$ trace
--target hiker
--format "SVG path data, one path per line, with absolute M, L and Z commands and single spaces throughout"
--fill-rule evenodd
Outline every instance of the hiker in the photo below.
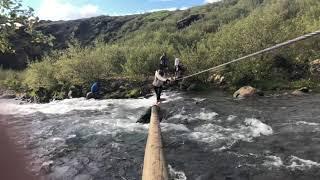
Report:
M 181 76 L 182 69 L 182 65 L 180 59 L 179 58 L 175 58 L 174 69 L 175 67 L 175 78 L 180 78 Z
M 166 55 L 166 53 L 162 53 L 164 54 L 160 57 L 160 67 L 159 67 L 161 70 L 168 71 L 168 61 L 169 61 Z
M 153 84 L 157 99 L 157 104 L 161 103 L 160 102 L 160 98 L 163 87 L 164 82 L 167 82 L 171 80 L 169 79 L 164 77 L 164 70 L 160 69 L 155 72 L 155 74 Z
M 92 92 L 95 97 L 99 94 L 99 90 L 100 84 L 99 82 L 95 82 L 91 87 L 91 94 Z
M 91 87 L 91 91 L 87 93 L 86 98 L 87 99 L 95 98 L 95 99 L 99 97 L 99 93 L 100 83 L 98 82 L 94 82 L 92 86 Z

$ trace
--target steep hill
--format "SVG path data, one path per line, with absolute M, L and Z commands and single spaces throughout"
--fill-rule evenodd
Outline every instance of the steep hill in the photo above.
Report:
M 44 54 L 54 50 L 59 50 L 67 48 L 70 41 L 77 40 L 82 46 L 92 45 L 97 40 L 111 43 L 121 41 L 129 41 L 142 34 L 147 34 L 155 31 L 162 30 L 171 33 L 176 33 L 196 30 L 201 37 L 208 33 L 214 33 L 223 25 L 236 20 L 241 19 L 249 15 L 251 11 L 263 4 L 263 0 L 225 0 L 225 1 L 192 8 L 186 10 L 168 11 L 163 11 L 136 15 L 112 17 L 108 16 L 102 16 L 85 19 L 74 20 L 70 21 L 58 21 L 54 22 L 48 21 L 41 21 L 36 29 L 41 31 L 45 34 L 54 36 L 53 47 L 45 45 L 39 45 L 31 43 L 30 37 L 22 31 L 18 32 L 15 36 L 10 38 L 11 43 L 14 47 L 16 54 L 0 54 L 0 65 L 5 68 L 24 69 L 29 61 L 40 59 Z M 197 42 L 186 42 L 188 46 Z

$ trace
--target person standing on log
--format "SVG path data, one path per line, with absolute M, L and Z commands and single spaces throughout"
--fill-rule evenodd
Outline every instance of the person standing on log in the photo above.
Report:
M 156 95 L 157 101 L 156 105 L 160 104 L 161 100 L 160 98 L 162 90 L 163 90 L 163 86 L 164 82 L 167 82 L 171 80 L 169 79 L 164 77 L 164 70 L 160 68 L 156 72 L 155 70 L 154 80 L 152 84 L 154 88 Z

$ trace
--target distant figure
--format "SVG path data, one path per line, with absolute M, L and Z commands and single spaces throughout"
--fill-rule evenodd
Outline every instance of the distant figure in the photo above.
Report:
M 166 55 L 166 53 L 162 53 L 164 54 L 160 57 L 160 67 L 158 67 L 162 70 L 167 71 L 168 69 L 168 63 L 169 61 Z
M 91 87 L 91 92 L 96 95 L 97 94 L 99 93 L 99 82 L 95 82 Z
M 89 99 L 94 98 L 98 98 L 99 96 L 99 92 L 100 84 L 99 82 L 95 82 L 91 87 L 91 90 L 88 94 L 87 92 L 86 98 Z
M 179 58 L 175 58 L 175 64 L 174 62 L 175 72 L 175 78 L 180 78 L 181 76 L 182 69 L 182 65 L 180 59 Z
M 155 72 L 155 74 L 153 84 L 154 88 L 157 98 L 157 104 L 159 104 L 161 99 L 160 98 L 163 87 L 164 82 L 170 81 L 170 80 L 164 77 L 164 71 L 161 69 L 160 69 Z

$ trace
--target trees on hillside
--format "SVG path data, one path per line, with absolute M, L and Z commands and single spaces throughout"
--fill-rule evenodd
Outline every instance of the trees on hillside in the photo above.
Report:
M 22 4 L 22 0 L 1 0 L 0 3 L 0 53 L 10 52 L 14 51 L 9 39 L 12 35 L 13 37 L 17 31 L 21 30 L 29 34 L 33 38 L 32 43 L 40 43 L 51 44 L 53 37 L 51 36 L 45 36 L 40 32 L 34 30 L 34 25 L 38 22 L 38 18 L 34 16 L 34 10 L 31 8 L 24 8 Z

